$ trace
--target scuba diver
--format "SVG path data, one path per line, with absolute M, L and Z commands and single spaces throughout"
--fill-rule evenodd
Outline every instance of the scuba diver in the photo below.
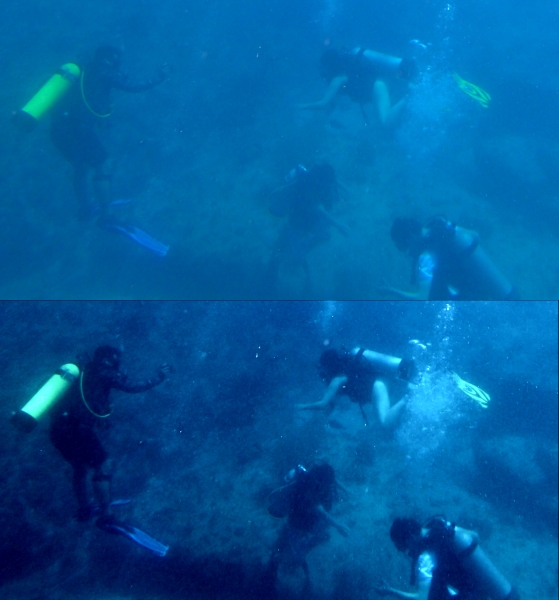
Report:
M 130 82 L 120 69 L 122 55 L 118 48 L 108 45 L 98 47 L 93 58 L 81 71 L 77 66 L 78 79 L 52 110 L 51 138 L 54 145 L 73 168 L 73 189 L 78 202 L 79 218 L 86 219 L 97 216 L 100 227 L 123 234 L 157 254 L 164 256 L 168 248 L 140 230 L 128 224 L 117 221 L 108 215 L 111 204 L 111 170 L 108 165 L 108 154 L 98 134 L 99 125 L 111 114 L 111 93 L 113 89 L 131 93 L 143 92 L 161 84 L 169 76 L 170 68 L 167 64 L 162 65 L 154 77 L 144 82 Z M 92 195 L 89 189 L 90 173 L 92 177 Z
M 398 551 L 407 552 L 412 561 L 411 585 L 417 588 L 417 592 L 406 592 L 395 589 L 383 581 L 375 587 L 376 593 L 382 596 L 390 595 L 403 599 L 432 600 L 448 600 L 455 598 L 470 600 L 483 597 L 492 600 L 519 600 L 520 596 L 516 590 L 498 570 L 480 547 L 478 534 L 459 527 L 440 516 L 430 518 L 424 525 L 412 518 L 395 518 L 390 530 L 390 536 Z
M 140 382 L 129 382 L 127 376 L 120 370 L 121 350 L 110 346 L 100 346 L 95 351 L 93 359 L 86 364 L 78 378 L 52 410 L 51 416 L 50 435 L 51 442 L 73 469 L 73 490 L 78 504 L 77 521 L 84 522 L 96 517 L 96 525 L 106 531 L 125 535 L 137 543 L 163 556 L 167 548 L 131 525 L 118 520 L 110 513 L 111 501 L 111 474 L 106 466 L 108 455 L 95 432 L 95 428 L 105 426 L 111 413 L 110 393 L 113 388 L 127 393 L 141 393 L 162 383 L 170 373 L 170 368 L 166 363 L 160 366 L 155 377 Z M 92 481 L 95 504 L 90 501 L 87 478 L 89 471 L 93 471 Z
M 514 287 L 497 268 L 479 245 L 479 236 L 476 232 L 467 230 L 441 216 L 435 216 L 423 227 L 417 220 L 410 218 L 396 218 L 391 229 L 391 237 L 398 249 L 407 253 L 413 258 L 412 283 L 418 290 L 406 292 L 387 285 L 380 289 L 402 298 L 422 300 L 511 300 L 518 299 L 518 295 Z
M 393 428 L 399 421 L 406 404 L 406 399 L 402 398 L 392 406 L 384 377 L 396 377 L 409 382 L 415 381 L 417 375 L 414 361 L 407 358 L 399 358 L 357 347 L 350 351 L 331 349 L 324 350 L 320 358 L 320 377 L 327 383 L 328 387 L 322 399 L 315 403 L 295 405 L 300 410 L 311 410 L 332 409 L 339 396 L 348 396 L 352 402 L 358 403 L 366 425 L 367 421 L 363 406 L 368 403 L 373 402 L 380 424 L 386 428 Z
M 349 536 L 349 528 L 335 519 L 329 514 L 334 503 L 338 498 L 338 488 L 345 490 L 336 480 L 334 469 L 328 463 L 314 465 L 308 470 L 299 465 L 289 473 L 286 479 L 288 484 L 276 490 L 270 495 L 268 511 L 275 518 L 287 518 L 276 542 L 265 573 L 265 583 L 270 593 L 275 590 L 280 563 L 302 568 L 305 576 L 305 591 L 310 592 L 310 576 L 306 556 L 311 549 L 331 539 L 328 530 L 332 526 L 344 537 Z M 273 592 L 266 596 L 271 597 Z
M 416 76 L 417 70 L 415 61 L 410 58 L 400 58 L 384 54 L 358 46 L 352 50 L 338 50 L 330 47 L 324 51 L 320 60 L 321 76 L 328 84 L 328 88 L 323 98 L 317 102 L 300 105 L 300 109 L 325 109 L 331 107 L 339 94 L 346 94 L 354 102 L 359 103 L 367 124 L 368 119 L 364 109 L 364 105 L 372 102 L 381 124 L 386 127 L 393 127 L 398 121 L 405 105 L 405 96 L 393 105 L 385 78 L 397 78 L 409 82 Z
M 276 285 L 281 267 L 303 268 L 305 279 L 305 287 L 308 292 L 311 288 L 311 280 L 307 254 L 315 247 L 329 240 L 330 236 L 329 230 L 332 225 L 344 235 L 349 235 L 349 228 L 330 214 L 335 202 L 339 200 L 339 184 L 336 180 L 334 168 L 329 163 L 322 163 L 307 169 L 300 164 L 287 175 L 288 184 L 273 192 L 270 211 L 274 216 L 288 218 L 278 237 L 267 268 L 267 274 L 272 286 Z

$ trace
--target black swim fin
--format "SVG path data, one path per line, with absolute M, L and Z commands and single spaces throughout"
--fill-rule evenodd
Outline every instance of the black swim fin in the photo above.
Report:
M 108 516 L 99 517 L 96 522 L 97 527 L 109 533 L 120 535 L 124 535 L 139 545 L 151 551 L 159 556 L 165 556 L 168 550 L 168 547 L 159 542 L 144 532 L 129 524 L 118 520 L 109 514 Z

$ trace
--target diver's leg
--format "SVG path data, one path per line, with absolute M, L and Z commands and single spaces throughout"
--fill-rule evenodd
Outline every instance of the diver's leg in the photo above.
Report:
M 89 195 L 88 184 L 88 166 L 84 163 L 79 163 L 74 166 L 73 185 L 74 193 L 78 206 L 78 216 L 81 220 L 85 220 L 91 217 L 93 213 L 92 203 Z
M 87 466 L 84 464 L 74 466 L 73 478 L 72 483 L 75 496 L 78 503 L 77 520 L 80 521 L 86 521 L 91 518 L 93 513 L 89 498 L 87 487 Z
M 93 180 L 93 191 L 96 204 L 101 218 L 107 217 L 108 215 L 112 199 L 112 193 L 111 186 L 112 182 L 113 162 L 108 158 L 106 153 L 102 153 L 101 148 L 98 151 L 98 160 L 94 163 Z
M 95 204 L 95 212 L 103 216 L 107 213 L 111 200 L 111 182 L 112 166 L 107 152 L 96 132 L 92 129 L 87 129 L 84 133 L 84 144 L 86 147 L 85 157 L 90 167 L 93 171 L 92 184 L 93 182 L 93 200 Z
M 78 505 L 77 519 L 80 521 L 87 521 L 93 514 L 87 484 L 87 476 L 90 463 L 85 452 L 87 448 L 87 439 L 84 443 L 82 428 L 74 424 L 62 415 L 57 419 L 55 419 L 51 425 L 50 432 L 50 438 L 53 445 L 61 454 L 66 461 L 72 466 L 73 470 L 72 486 Z
M 289 242 L 289 230 L 286 224 L 281 231 L 275 244 L 269 261 L 266 267 L 265 276 L 266 285 L 270 290 L 275 291 L 278 284 L 279 273 L 282 265 L 285 261 L 285 255 Z
M 393 127 L 397 125 L 401 118 L 402 113 L 407 101 L 407 97 L 403 97 L 395 104 L 391 108 L 386 118 L 385 126 L 389 127 Z
M 64 158 L 73 166 L 73 188 L 78 208 L 78 218 L 86 220 L 91 216 L 91 200 L 88 187 L 88 180 L 89 170 L 92 166 L 88 152 L 88 128 L 84 129 L 78 119 L 64 115 L 58 118 L 53 119 L 51 126 L 51 139 L 53 144 Z
M 392 106 L 387 85 L 381 80 L 377 80 L 374 85 L 373 92 L 374 102 L 381 124 L 386 127 L 391 127 L 396 124 L 400 117 L 406 101 L 405 97 L 393 106 Z
M 303 570 L 305 576 L 305 580 L 302 592 L 303 597 L 307 597 L 311 596 L 312 588 L 309 568 L 306 559 L 303 559 L 301 566 Z
M 108 467 L 108 455 L 94 431 L 90 428 L 82 427 L 80 432 L 81 434 L 81 459 L 93 472 L 92 482 L 94 497 L 98 506 L 97 509 L 102 514 L 107 513 L 111 500 L 110 492 L 111 478 Z
M 263 573 L 262 588 L 262 595 L 267 598 L 272 599 L 277 598 L 277 592 L 276 587 L 279 567 L 286 543 L 287 540 L 286 535 L 287 533 L 285 524 L 280 533 L 268 562 Z
M 269 561 L 266 568 L 265 575 L 265 580 L 267 584 L 271 586 L 275 586 L 277 579 L 278 572 L 280 560 L 280 555 L 278 551 L 274 551 L 270 557 Z
M 111 500 L 111 490 L 112 474 L 104 473 L 100 467 L 94 471 L 94 474 L 92 480 L 94 496 L 98 506 L 99 511 L 101 515 L 107 515 Z
M 390 406 L 390 400 L 388 390 L 385 384 L 381 380 L 376 380 L 373 386 L 372 393 L 372 399 L 373 403 L 376 408 L 378 417 L 380 422 L 383 427 L 390 428 L 395 426 L 399 420 L 406 405 L 406 400 L 402 399 L 392 406 Z

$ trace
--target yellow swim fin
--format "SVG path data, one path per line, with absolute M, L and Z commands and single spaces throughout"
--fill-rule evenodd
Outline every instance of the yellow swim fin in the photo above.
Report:
M 488 393 L 474 385 L 467 382 L 462 379 L 453 371 L 451 374 L 459 389 L 467 395 L 474 400 L 479 403 L 482 408 L 487 408 L 490 400 L 490 397 Z
M 491 97 L 487 92 L 483 90 L 479 87 L 471 83 L 466 81 L 459 76 L 456 72 L 453 72 L 453 76 L 459 87 L 462 91 L 475 100 L 480 103 L 483 108 L 488 108 Z

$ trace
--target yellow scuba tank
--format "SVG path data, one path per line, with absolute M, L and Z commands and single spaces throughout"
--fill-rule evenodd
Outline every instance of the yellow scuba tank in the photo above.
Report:
M 33 430 L 37 423 L 39 418 L 44 414 L 57 402 L 62 398 L 79 375 L 80 371 L 76 365 L 70 363 L 61 366 L 25 405 L 24 407 L 13 415 L 12 421 L 17 428 L 27 433 Z
M 73 84 L 80 77 L 80 68 L 75 63 L 68 63 L 61 66 L 59 70 L 48 80 L 23 108 L 15 113 L 13 119 L 16 125 L 21 129 L 25 131 L 31 131 L 38 123 L 41 118 L 48 113 L 57 102 L 66 94 Z

